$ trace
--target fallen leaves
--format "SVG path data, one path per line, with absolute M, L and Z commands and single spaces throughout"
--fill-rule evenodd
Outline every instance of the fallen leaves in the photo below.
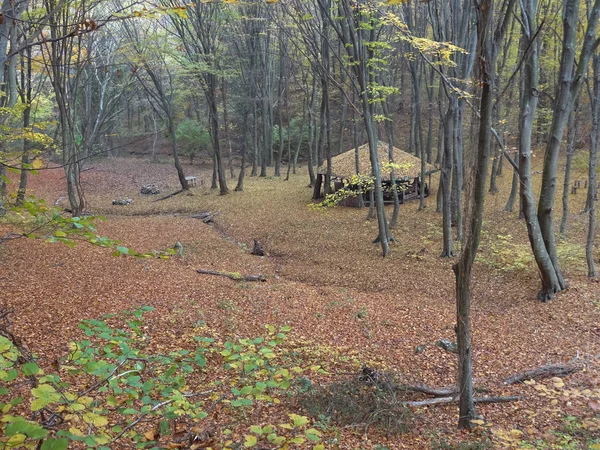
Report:
M 96 170 L 83 173 L 87 197 L 94 210 L 109 214 L 99 231 L 131 248 L 160 249 L 182 242 L 184 255 L 163 261 L 112 258 L 105 250 L 80 244 L 73 249 L 20 239 L 3 248 L 0 260 L 0 289 L 3 305 L 15 310 L 15 330 L 48 365 L 59 351 L 80 335 L 76 327 L 80 320 L 145 304 L 158 308 L 149 318 L 152 332 L 167 345 L 182 339 L 198 323 L 206 324 L 217 336 L 253 334 L 265 324 L 291 325 L 293 336 L 305 336 L 301 348 L 306 358 L 325 363 L 332 376 L 350 366 L 374 360 L 382 366 L 397 370 L 407 380 L 441 386 L 454 383 L 457 357 L 432 347 L 415 356 L 414 348 L 451 334 L 455 319 L 453 274 L 449 262 L 438 259 L 440 220 L 433 208 L 416 213 L 417 204 L 403 204 L 392 256 L 383 261 L 371 243 L 377 224 L 364 220 L 367 211 L 338 207 L 323 214 L 306 209 L 310 196 L 304 172 L 285 183 L 275 179 L 247 178 L 245 192 L 222 197 L 205 188 L 192 188 L 193 197 L 176 197 L 157 203 L 139 196 L 140 185 L 157 182 L 165 190 L 178 186 L 171 164 L 148 163 L 135 158 L 95 162 Z M 560 294 L 560 301 L 542 306 L 532 301 L 538 280 L 531 266 L 508 277 L 476 264 L 473 307 L 475 377 L 498 382 L 524 368 L 572 358 L 577 353 L 600 354 L 600 344 L 595 334 L 581 331 L 594 329 L 600 321 L 600 308 L 594 308 L 590 299 L 600 298 L 600 287 L 574 275 L 571 280 L 572 289 Z M 515 409 L 510 405 L 480 406 L 500 442 L 512 443 L 526 439 L 533 440 L 560 426 L 560 413 L 567 410 L 583 417 L 582 427 L 592 430 L 600 407 L 599 389 L 589 381 L 578 387 L 568 379 L 554 378 L 537 382 L 532 380 L 507 388 L 506 395 L 526 394 L 525 409 Z M 526 230 L 518 228 L 515 217 L 492 213 L 486 222 L 490 235 L 510 233 L 518 244 L 527 243 Z M 445 407 L 421 413 L 419 426 L 428 431 L 454 427 L 456 407 Z M 33 188 L 53 201 L 64 192 L 62 172 L 45 171 L 31 180 Z M 198 267 L 230 272 L 268 274 L 269 281 L 260 284 L 234 283 L 220 277 L 199 277 L 194 270 Z M 223 238 L 223 233 L 249 246 L 255 238 L 265 244 L 271 256 L 256 259 L 238 245 Z M 207 210 L 222 212 L 215 220 L 218 229 L 187 217 L 191 213 Z M 118 211 L 109 202 L 116 195 L 136 198 L 128 211 Z M 402 438 L 408 448 L 430 448 L 430 442 L 414 434 Z M 159 437 L 153 429 L 143 435 L 150 441 Z M 343 431 L 344 444 L 353 440 L 352 433 Z M 355 317 L 363 308 L 369 315 L 358 321 Z M 113 214 L 152 214 L 126 218 Z M 422 256 L 417 266 L 410 254 Z M 598 367 L 590 367 L 592 378 L 598 374 Z M 209 439 L 193 443 L 200 449 Z M 198 165 L 188 171 L 200 175 Z M 235 308 L 222 308 L 234 301 Z M 275 414 L 276 407 L 262 414 Z M 168 448 L 183 448 L 179 442 Z

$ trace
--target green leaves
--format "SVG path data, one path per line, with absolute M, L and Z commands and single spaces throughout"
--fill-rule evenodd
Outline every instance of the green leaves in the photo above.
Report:
M 22 372 L 24 376 L 30 376 L 35 375 L 40 371 L 39 367 L 36 363 L 32 362 L 31 362 L 24 364 L 22 367 Z
M 245 438 L 244 446 L 247 448 L 249 448 L 255 446 L 257 443 L 257 437 L 252 435 L 246 435 Z
M 282 353 L 278 348 L 292 329 L 288 326 L 277 328 L 269 325 L 264 336 L 220 342 L 211 337 L 196 336 L 197 347 L 192 350 L 185 348 L 147 354 L 149 337 L 145 335 L 144 314 L 155 309 L 146 306 L 135 310 L 84 321 L 78 325 L 87 338 L 68 344 L 69 351 L 60 368 L 69 374 L 63 379 L 56 373 L 45 374 L 34 361 L 18 365 L 19 352 L 8 338 L 0 337 L 0 379 L 4 382 L 0 390 L 2 397 L 13 394 L 10 382 L 23 377 L 35 378 L 38 386 L 30 390 L 30 410 L 34 412 L 45 409 L 49 414 L 31 416 L 42 418 L 57 410 L 64 419 L 64 425 L 51 438 L 41 424 L 8 414 L 12 407 L 24 402 L 21 397 L 10 398 L 9 403 L 0 403 L 0 446 L 15 448 L 67 449 L 71 442 L 81 442 L 91 448 L 109 448 L 126 427 L 130 428 L 125 436 L 145 449 L 151 441 L 134 426 L 156 420 L 160 422 L 160 436 L 167 436 L 172 432 L 167 421 L 183 417 L 197 422 L 205 419 L 215 403 L 221 403 L 229 408 L 250 408 L 257 402 L 278 403 L 277 393 L 288 389 L 294 376 L 310 369 L 281 367 Z M 252 434 L 245 437 L 244 447 L 254 447 L 262 438 L 274 446 L 319 440 L 319 432 L 313 429 L 303 431 L 310 421 L 304 416 L 290 415 L 291 422 L 278 428 L 272 425 L 250 427 Z M 201 385 L 204 376 L 197 377 L 197 371 L 216 370 L 215 364 L 222 364 L 229 372 L 225 378 L 207 382 L 209 386 Z M 288 428 L 291 436 L 279 436 L 276 431 Z M 59 232 L 56 239 L 66 239 Z
M 60 438 L 56 439 L 52 438 L 48 438 L 43 444 L 42 443 L 41 450 L 66 450 L 68 447 L 69 441 L 65 438 Z
M 60 394 L 56 392 L 55 388 L 48 384 L 41 384 L 40 386 L 31 390 L 32 394 L 36 399 L 32 402 L 31 407 L 32 411 L 37 411 L 45 407 L 51 403 L 56 401 L 60 399 Z
M 28 421 L 22 417 L 15 417 L 10 423 L 4 430 L 4 433 L 8 436 L 14 436 L 19 434 L 24 435 L 28 438 L 36 440 L 45 437 L 48 433 L 48 431 L 42 428 L 39 424 L 32 422 Z

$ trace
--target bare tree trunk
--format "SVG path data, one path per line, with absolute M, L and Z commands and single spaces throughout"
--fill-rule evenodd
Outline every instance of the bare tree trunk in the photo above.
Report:
M 469 225 L 464 247 L 458 262 L 453 267 L 456 277 L 457 327 L 457 340 L 459 356 L 459 370 L 458 383 L 460 395 L 459 417 L 458 428 L 471 428 L 473 420 L 477 418 L 473 396 L 473 385 L 470 316 L 472 269 L 479 246 L 483 219 L 487 176 L 492 134 L 493 90 L 495 76 L 497 53 L 496 49 L 505 31 L 506 20 L 500 14 L 498 27 L 494 33 L 492 27 L 494 17 L 493 0 L 482 0 L 477 6 L 478 18 L 478 34 L 477 55 L 479 71 L 478 78 L 481 86 L 480 117 L 477 151 L 474 164 L 474 184 L 469 205 Z M 502 11 L 507 18 L 512 12 L 514 0 L 506 0 Z
M 522 208 L 526 223 L 530 242 L 532 246 L 533 254 L 539 269 L 542 282 L 542 289 L 538 294 L 538 298 L 543 301 L 549 300 L 554 294 L 560 290 L 560 286 L 557 275 L 545 245 L 535 209 L 535 204 L 531 179 L 531 143 L 534 117 L 537 109 L 538 97 L 539 69 L 539 43 L 534 41 L 534 33 L 537 28 L 535 13 L 537 6 L 536 0 L 527 0 L 526 6 L 521 6 L 523 19 L 522 24 L 523 32 L 521 44 L 525 58 L 523 66 L 523 87 L 521 92 L 519 138 L 519 170 L 520 192 Z
M 21 101 L 24 106 L 23 113 L 23 128 L 27 129 L 30 125 L 32 94 L 32 71 L 31 48 L 26 50 L 25 58 L 21 58 Z M 16 204 L 21 205 L 25 198 L 27 189 L 28 173 L 24 168 L 29 162 L 29 153 L 31 144 L 29 140 L 24 139 L 23 144 L 23 152 L 21 160 L 22 167 L 20 175 L 20 181 L 17 193 Z
M 454 113 L 453 100 L 448 104 L 448 109 L 444 121 L 444 132 L 443 157 L 442 159 L 443 165 L 440 178 L 440 182 L 442 195 L 443 233 L 443 249 L 441 255 L 443 257 L 450 257 L 454 256 L 452 229 L 451 196 L 451 181 L 453 161 L 453 134 L 451 130 L 454 126 Z
M 209 118 L 212 142 L 213 152 L 214 153 L 217 176 L 219 184 L 220 195 L 225 195 L 229 192 L 226 179 L 224 166 L 221 153 L 219 134 L 219 122 L 217 104 L 217 80 L 215 74 L 206 74 L 207 86 L 205 90 L 209 111 Z
M 579 100 L 577 99 L 574 108 L 569 116 L 568 125 L 566 157 L 565 171 L 563 187 L 562 200 L 563 210 L 560 227 L 560 235 L 562 238 L 566 238 L 569 212 L 569 200 L 570 178 L 572 163 L 578 131 L 577 113 Z
M 553 216 L 559 151 L 565 127 L 575 99 L 579 93 L 589 61 L 597 46 L 595 34 L 600 12 L 600 0 L 596 0 L 589 13 L 587 28 L 578 62 L 575 66 L 575 51 L 579 14 L 580 0 L 566 0 L 563 18 L 564 30 L 563 45 L 560 68 L 560 77 L 559 90 L 555 104 L 550 132 L 550 137 L 546 148 L 542 178 L 542 183 L 537 214 L 543 241 L 555 273 L 557 284 L 549 287 L 543 286 L 540 297 L 544 300 L 550 299 L 556 292 L 565 289 L 567 285 L 560 268 L 557 255 Z M 574 76 L 570 76 L 574 67 L 576 68 Z
M 593 253 L 596 223 L 595 222 L 595 202 L 597 194 L 597 174 L 598 152 L 598 141 L 600 137 L 600 55 L 596 54 L 593 57 L 593 98 L 591 99 L 592 109 L 592 127 L 590 143 L 589 172 L 587 197 L 588 209 L 588 230 L 586 242 L 586 258 L 588 269 L 588 278 L 595 279 L 599 276 L 594 261 Z
M 233 164 L 233 154 L 229 128 L 228 118 L 227 97 L 226 93 L 227 87 L 225 79 L 223 77 L 222 82 L 223 112 L 223 116 L 224 126 L 227 144 L 228 150 L 228 166 L 230 174 L 230 178 L 235 178 L 235 174 Z
M 519 192 L 519 174 L 517 171 L 513 170 L 511 189 L 507 203 L 504 209 L 504 211 L 508 212 L 512 212 L 514 208 L 514 203 L 517 197 L 517 193 Z M 518 151 L 515 153 L 514 160 L 518 165 L 519 161 L 519 157 Z M 501 158 L 504 158 L 504 156 L 500 155 Z

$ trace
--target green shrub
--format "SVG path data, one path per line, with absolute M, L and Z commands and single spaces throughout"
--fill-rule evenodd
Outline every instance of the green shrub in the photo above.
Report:
M 231 410 L 249 408 L 257 402 L 271 404 L 280 402 L 276 396 L 289 388 L 295 376 L 305 372 L 301 367 L 284 367 L 281 362 L 284 355 L 279 348 L 291 328 L 267 326 L 266 335 L 250 339 L 238 339 L 221 343 L 211 337 L 195 336 L 196 346 L 192 349 L 179 348 L 161 353 L 159 345 L 153 345 L 145 331 L 144 313 L 152 311 L 152 307 L 144 307 L 118 316 L 106 316 L 101 320 L 85 320 L 80 325 L 86 339 L 69 343 L 69 354 L 60 361 L 60 367 L 47 373 L 38 364 L 35 358 L 19 346 L 5 326 L 0 332 L 0 419 L 1 423 L 0 448 L 65 449 L 73 442 L 81 442 L 88 448 L 107 450 L 129 442 L 136 448 L 165 448 L 160 441 L 170 442 L 174 439 L 170 421 L 197 423 L 210 416 L 217 406 Z M 318 441 L 320 433 L 304 428 L 308 419 L 294 416 L 291 430 L 301 432 L 310 441 Z M 301 439 L 296 434 L 290 435 L 283 426 L 280 440 Z M 123 327 L 110 326 L 115 322 L 124 322 Z

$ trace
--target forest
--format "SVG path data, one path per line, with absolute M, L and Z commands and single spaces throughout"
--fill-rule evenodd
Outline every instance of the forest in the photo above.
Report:
M 80 449 L 486 449 L 600 449 L 600 284 L 596 216 L 600 130 L 600 0 L 0 0 L 0 447 L 49 450 Z

